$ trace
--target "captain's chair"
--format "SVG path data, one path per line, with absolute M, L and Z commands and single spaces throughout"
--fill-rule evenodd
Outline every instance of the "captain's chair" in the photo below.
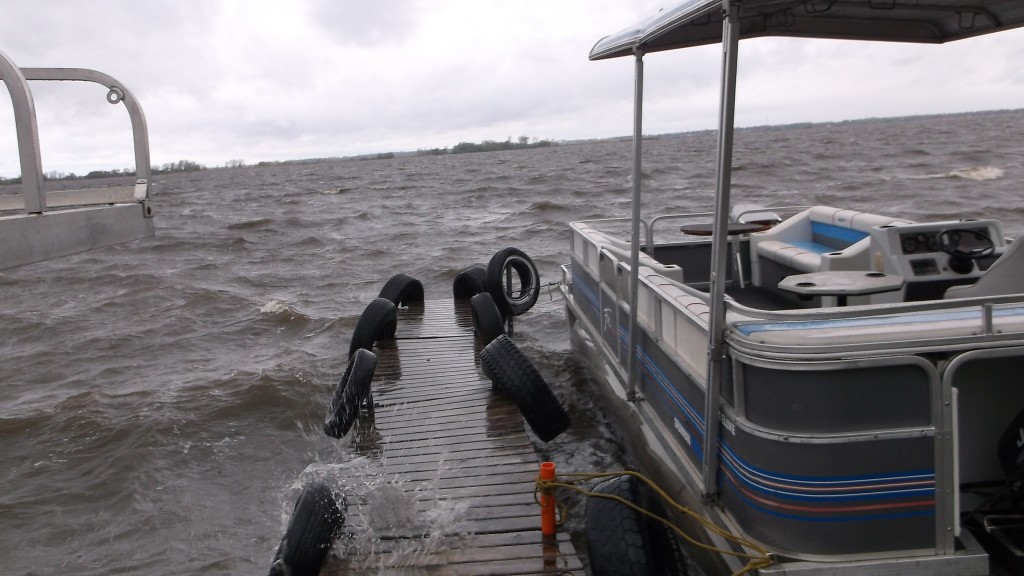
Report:
M 1024 239 L 1010 243 L 1005 251 L 974 284 L 953 286 L 947 289 L 944 295 L 945 299 L 1004 295 L 1015 294 L 1024 292 Z

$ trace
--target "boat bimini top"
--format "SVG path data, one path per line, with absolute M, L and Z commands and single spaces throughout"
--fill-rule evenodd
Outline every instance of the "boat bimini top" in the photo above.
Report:
M 632 55 L 635 59 L 635 97 L 633 150 L 631 263 L 640 261 L 641 148 L 642 144 L 643 62 L 644 53 L 723 43 L 723 57 L 718 132 L 715 201 L 712 226 L 709 298 L 707 388 L 705 412 L 709 419 L 704 444 L 703 480 L 706 493 L 714 493 L 718 438 L 719 395 L 726 368 L 725 324 L 728 241 L 726 233 L 729 221 L 736 84 L 739 40 L 768 36 L 924 43 L 938 44 L 1024 26 L 1024 2 L 1009 0 L 687 0 L 642 22 L 598 41 L 589 53 L 591 61 Z M 637 305 L 640 266 L 632 266 L 629 281 L 629 341 L 635 343 L 638 332 Z M 638 367 L 629 354 L 628 377 L 631 391 L 638 379 Z
M 589 59 L 594 60 L 630 55 L 638 48 L 650 52 L 718 43 L 723 39 L 721 26 L 728 4 L 739 6 L 738 22 L 740 39 L 774 36 L 933 43 L 941 43 L 1024 26 L 1024 4 L 1011 0 L 938 0 L 917 1 L 895 0 L 777 0 L 730 2 L 719 0 L 692 0 L 661 12 L 648 20 L 600 40 L 592 49 Z

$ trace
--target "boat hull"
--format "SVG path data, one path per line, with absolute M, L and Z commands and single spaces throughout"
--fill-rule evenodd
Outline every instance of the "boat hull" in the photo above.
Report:
M 628 329 L 618 319 L 629 315 L 608 310 L 610 292 L 575 263 L 562 288 L 573 348 L 583 356 L 608 403 L 609 411 L 620 427 L 630 458 L 679 503 L 709 518 L 729 532 L 770 549 L 783 561 L 761 573 L 855 574 L 989 574 L 988 557 L 967 533 L 961 540 L 971 545 L 944 552 L 937 552 L 945 537 L 938 528 L 935 480 L 948 437 L 937 438 L 931 422 L 944 417 L 927 411 L 911 416 L 919 421 L 915 427 L 886 431 L 885 410 L 851 411 L 851 415 L 881 420 L 870 424 L 883 432 L 822 435 L 779 434 L 752 424 L 748 417 L 770 420 L 771 412 L 737 415 L 729 406 L 723 406 L 718 482 L 713 499 L 703 499 L 701 467 L 703 460 L 703 385 L 681 355 L 664 348 L 666 340 L 638 330 L 639 394 L 630 399 L 623 359 L 628 348 Z M 777 386 L 800 385 L 800 373 L 806 374 L 803 384 L 829 382 L 841 387 L 844 378 L 862 387 L 873 379 L 883 388 L 907 387 L 908 404 L 929 406 L 927 399 L 939 393 L 938 378 L 931 366 L 915 356 L 901 355 L 891 359 L 862 362 L 779 363 L 749 357 L 732 365 L 730 377 L 755 383 L 770 395 L 773 368 Z M 709 574 L 733 573 L 744 563 L 731 556 L 696 549 L 693 559 Z M 730 543 L 692 521 L 685 523 L 686 530 L 707 545 L 738 551 Z M 829 418 L 829 426 L 843 425 L 841 419 Z M 752 390 L 743 393 L 749 401 L 757 400 Z M 850 427 L 864 425 L 857 419 Z M 786 371 L 796 367 L 805 372 Z
M 573 350 L 584 358 L 595 383 L 599 386 L 603 407 L 617 425 L 629 457 L 634 464 L 679 504 L 702 515 L 717 518 L 719 513 L 712 507 L 707 507 L 696 485 L 689 480 L 696 472 L 688 462 L 674 454 L 656 449 L 666 444 L 666 436 L 670 433 L 653 413 L 650 406 L 642 399 L 631 401 L 627 399 L 627 388 L 616 369 L 607 359 L 607 353 L 593 337 L 593 327 L 576 307 L 570 294 L 565 290 L 566 312 Z M 732 573 L 741 568 L 744 563 L 697 546 L 687 546 L 687 554 L 707 575 Z M 692 517 L 670 511 L 673 521 L 689 535 L 702 544 L 711 547 L 730 547 L 724 539 L 709 533 Z

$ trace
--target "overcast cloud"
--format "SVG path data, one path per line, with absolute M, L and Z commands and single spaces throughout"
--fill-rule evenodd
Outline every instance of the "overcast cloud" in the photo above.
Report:
M 631 133 L 632 60 L 589 62 L 586 55 L 596 40 L 654 13 L 665 1 L 563 0 L 433 0 L 427 1 L 265 0 L 0 0 L 0 50 L 21 67 L 79 67 L 100 70 L 122 81 L 139 99 L 148 118 L 153 165 L 185 159 L 216 167 L 232 160 L 257 161 L 339 156 L 451 146 L 459 142 L 525 136 L 562 140 L 618 136 Z M 738 124 L 744 126 L 1023 107 L 1024 69 L 1015 64 L 1024 52 L 1024 29 L 937 47 L 765 39 L 741 43 Z M 33 83 L 45 171 L 77 172 L 133 166 L 129 123 L 123 108 L 105 103 L 106 89 L 94 85 Z M 720 48 L 706 47 L 680 52 L 650 54 L 645 59 L 646 92 L 645 133 L 663 133 L 715 128 Z M 10 105 L 0 97 L 0 176 L 20 174 Z

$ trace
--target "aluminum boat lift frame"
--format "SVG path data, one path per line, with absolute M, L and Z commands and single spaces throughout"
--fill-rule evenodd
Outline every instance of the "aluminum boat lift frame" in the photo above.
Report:
M 0 265 L 3 270 L 152 236 L 154 232 L 150 178 L 150 153 L 146 120 L 139 102 L 123 83 L 106 74 L 94 70 L 74 68 L 18 68 L 8 56 L 0 51 L 0 74 L 12 100 L 22 174 L 21 194 L 0 195 Z M 111 104 L 124 104 L 130 118 L 133 135 L 136 170 L 135 185 L 79 190 L 45 191 L 34 101 L 28 81 L 73 81 L 97 83 L 108 88 L 107 101 Z

